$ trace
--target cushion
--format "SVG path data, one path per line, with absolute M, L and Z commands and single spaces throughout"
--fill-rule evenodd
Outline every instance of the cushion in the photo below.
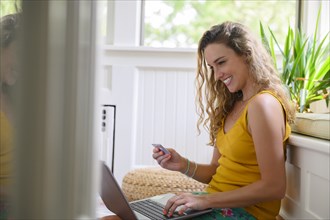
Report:
M 141 168 L 133 170 L 129 172 L 124 176 L 122 184 L 122 189 L 128 200 L 131 201 L 142 199 L 153 196 L 167 193 L 188 192 L 195 192 L 204 191 L 207 185 L 190 178 L 179 172 L 174 171 L 170 171 L 159 167 L 152 167 L 150 168 Z
M 294 132 L 303 134 L 319 138 L 326 139 L 330 140 L 330 114 L 325 114 L 305 113 L 296 113 L 296 117 L 295 124 L 292 125 L 292 131 Z

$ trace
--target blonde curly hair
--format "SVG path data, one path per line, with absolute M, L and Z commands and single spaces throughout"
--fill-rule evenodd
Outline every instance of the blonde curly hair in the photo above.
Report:
M 232 109 L 236 101 L 242 99 L 242 92 L 230 93 L 222 81 L 215 79 L 213 70 L 209 68 L 206 62 L 204 52 L 206 47 L 210 44 L 214 43 L 223 44 L 235 51 L 236 54 L 244 57 L 249 67 L 249 74 L 259 89 L 258 93 L 263 90 L 269 90 L 275 93 L 283 103 L 286 114 L 286 118 L 289 123 L 294 122 L 295 112 L 294 106 L 292 103 L 276 69 L 270 55 L 259 40 L 243 25 L 238 23 L 228 21 L 221 24 L 213 26 L 204 33 L 198 44 L 198 59 L 197 74 L 195 80 L 197 93 L 196 96 L 196 104 L 199 117 L 197 124 L 197 128 L 200 133 L 200 126 L 202 125 L 209 131 L 209 145 L 215 146 L 216 136 L 222 126 L 222 122 Z

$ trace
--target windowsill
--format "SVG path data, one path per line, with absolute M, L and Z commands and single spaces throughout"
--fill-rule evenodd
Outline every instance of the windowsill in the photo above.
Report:
M 330 151 L 329 140 L 323 139 L 305 135 L 300 134 L 296 133 L 292 133 L 289 138 L 288 143 L 290 145 L 297 146 L 306 149 L 319 152 L 321 153 L 330 155 Z
M 165 52 L 172 53 L 195 53 L 197 52 L 197 48 L 163 48 L 159 47 L 159 48 L 154 47 L 138 46 L 128 46 L 110 45 L 109 44 L 103 46 L 104 50 L 108 50 L 120 52 L 121 51 L 126 52 L 124 51 L 143 52 L 152 52 L 167 53 Z
M 195 71 L 196 65 L 196 60 L 197 54 L 196 50 L 189 48 L 156 48 L 148 47 L 132 46 L 104 45 L 103 48 L 105 55 L 104 63 L 107 65 L 128 66 L 140 67 L 163 68 L 173 68 L 181 70 Z

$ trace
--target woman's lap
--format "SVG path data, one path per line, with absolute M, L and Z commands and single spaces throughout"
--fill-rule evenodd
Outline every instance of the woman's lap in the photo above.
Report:
M 233 219 L 238 220 L 255 220 L 256 218 L 247 212 L 245 209 L 241 208 L 214 208 L 212 212 L 193 218 L 193 220 L 229 220 Z M 202 195 L 209 194 L 206 192 L 193 192 L 193 194 L 198 195 Z
M 255 220 L 256 218 L 254 217 L 242 208 L 216 208 L 211 212 L 192 219 L 195 220 L 229 220 L 233 219 L 242 220 Z

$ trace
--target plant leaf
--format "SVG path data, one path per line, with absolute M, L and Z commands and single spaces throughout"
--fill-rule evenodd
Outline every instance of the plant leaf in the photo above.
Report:
M 325 75 L 326 77 L 327 75 L 330 71 L 330 56 L 328 56 L 324 62 L 322 66 L 319 70 L 315 75 L 314 80 L 320 80 L 324 79 Z

